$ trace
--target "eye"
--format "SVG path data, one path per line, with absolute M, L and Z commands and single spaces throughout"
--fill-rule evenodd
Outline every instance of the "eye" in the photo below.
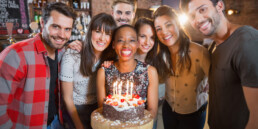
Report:
M 71 30 L 71 28 L 66 28 L 65 31 L 70 32 Z
M 117 14 L 121 15 L 123 13 L 120 11 L 116 11 Z
M 140 35 L 140 39 L 141 38 L 147 37 L 144 35 Z
M 131 13 L 131 11 L 127 11 L 126 14 L 126 15 L 130 15 Z
M 157 28 L 156 29 L 157 32 L 161 30 L 161 28 L 159 27 Z
M 135 39 L 131 39 L 131 40 L 129 41 L 133 43 L 137 41 Z
M 55 29 L 59 29 L 59 26 L 57 25 L 53 25 L 51 26 Z
M 206 12 L 207 8 L 200 8 L 199 10 L 199 14 L 200 12 L 201 14 Z

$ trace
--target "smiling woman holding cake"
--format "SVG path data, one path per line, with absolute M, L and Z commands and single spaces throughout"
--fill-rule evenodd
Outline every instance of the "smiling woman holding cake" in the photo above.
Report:
M 112 45 L 119 59 L 113 63 L 109 68 L 104 68 L 99 69 L 97 77 L 97 93 L 98 103 L 99 107 L 102 107 L 106 96 L 112 97 L 118 95 L 125 96 L 131 96 L 131 99 L 127 99 L 129 100 L 121 98 L 118 103 L 110 103 L 118 109 L 123 107 L 123 103 L 127 103 L 130 105 L 129 101 L 134 100 L 141 98 L 146 101 L 147 109 L 154 118 L 157 112 L 158 98 L 158 75 L 156 69 L 153 67 L 137 60 L 135 60 L 135 54 L 138 48 L 137 35 L 135 30 L 132 26 L 128 25 L 124 25 L 117 28 L 114 33 L 112 40 Z M 138 100 L 137 104 L 131 104 L 136 107 L 141 106 L 142 101 Z

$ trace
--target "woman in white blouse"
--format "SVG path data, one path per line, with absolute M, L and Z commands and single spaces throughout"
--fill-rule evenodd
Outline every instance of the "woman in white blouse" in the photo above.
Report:
M 61 66 L 60 81 L 61 79 L 62 92 L 68 115 L 64 115 L 64 122 L 66 128 L 87 129 L 91 129 L 90 120 L 90 116 L 92 112 L 97 108 L 96 87 L 96 69 L 98 69 L 104 60 L 112 60 L 114 56 L 109 54 L 113 54 L 111 44 L 110 44 L 113 31 L 116 27 L 116 24 L 112 16 L 104 13 L 101 13 L 95 16 L 94 16 L 90 23 L 88 28 L 88 32 L 86 36 L 86 40 L 82 44 L 82 50 L 79 52 L 71 49 L 67 49 L 62 59 Z
M 167 6 L 161 6 L 155 11 L 154 16 L 154 24 L 156 32 L 158 38 L 161 43 L 160 51 L 164 58 L 163 63 L 165 67 L 159 67 L 161 71 L 164 71 L 165 75 L 161 78 L 166 78 L 165 85 L 166 83 L 165 103 L 164 101 L 162 112 L 163 117 L 163 121 L 165 129 L 203 129 L 205 121 L 207 102 L 208 95 L 208 91 L 207 78 L 210 65 L 210 57 L 207 49 L 202 46 L 195 43 L 191 42 L 189 38 L 183 30 L 180 25 L 176 14 L 171 7 Z

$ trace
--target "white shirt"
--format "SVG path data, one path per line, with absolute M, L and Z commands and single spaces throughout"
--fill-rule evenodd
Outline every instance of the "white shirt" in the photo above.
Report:
M 97 102 L 96 91 L 96 79 L 95 79 L 91 77 L 83 77 L 81 73 L 80 72 L 80 66 L 81 58 L 80 53 L 79 53 L 76 51 L 71 49 L 67 49 L 62 58 L 61 65 L 60 80 L 62 81 L 69 82 L 73 82 L 73 100 L 75 105 L 81 105 L 88 104 L 92 104 Z M 98 62 L 92 67 L 93 71 L 95 71 L 97 66 L 99 62 Z M 90 84 L 88 83 L 93 82 Z

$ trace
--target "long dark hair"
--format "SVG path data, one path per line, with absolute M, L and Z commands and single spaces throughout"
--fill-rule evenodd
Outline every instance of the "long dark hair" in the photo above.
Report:
M 164 5 L 160 7 L 154 12 L 154 21 L 157 17 L 165 15 L 169 17 L 174 20 L 179 29 L 179 53 L 178 51 L 179 59 L 178 64 L 180 72 L 183 68 L 186 68 L 189 72 L 191 67 L 191 62 L 189 54 L 189 49 L 190 39 L 181 27 L 179 23 L 178 18 L 176 13 L 171 7 Z M 167 73 L 164 75 L 174 75 L 174 73 L 172 71 L 172 62 L 170 54 L 170 51 L 167 49 L 169 48 L 161 43 L 160 42 L 160 47 L 162 54 L 161 53 L 162 58 L 165 58 L 165 60 L 163 60 L 163 63 L 167 64 L 166 66 L 168 67 L 164 68 L 160 68 L 166 71 L 163 72 Z
M 115 28 L 116 28 L 116 24 L 115 21 L 111 15 L 105 13 L 101 13 L 93 17 L 89 25 L 88 31 L 86 35 L 85 41 L 83 41 L 82 49 L 80 53 L 81 54 L 81 58 L 80 71 L 83 76 L 89 76 L 93 74 L 92 68 L 94 65 L 96 58 L 95 53 L 94 55 L 94 50 L 91 39 L 92 35 L 92 31 L 95 30 L 103 28 L 106 34 L 112 33 L 110 34 L 112 35 Z M 108 60 L 112 60 L 114 57 L 114 55 L 112 55 L 108 54 L 112 52 L 109 51 L 112 51 L 112 47 L 111 42 L 108 47 L 101 53 L 100 58 L 100 63 L 98 64 L 102 64 L 103 61 Z M 99 68 L 100 65 L 96 67 Z
M 162 76 L 164 73 L 165 72 L 158 67 L 162 67 L 162 65 L 164 65 L 166 65 L 161 63 L 161 59 L 162 59 L 159 54 L 160 52 L 160 48 L 156 34 L 153 20 L 150 19 L 145 17 L 141 17 L 143 18 L 139 18 L 135 24 L 135 28 L 137 32 L 137 34 L 139 34 L 140 28 L 144 25 L 149 25 L 152 29 L 154 32 L 154 44 L 152 49 L 148 52 L 146 57 L 145 60 L 146 63 L 151 65 L 155 67 L 156 68 L 159 75 L 161 75 L 158 77 L 162 77 Z M 159 78 L 159 81 L 162 82 L 163 82 L 162 78 Z M 163 66 L 164 67 L 166 66 Z

